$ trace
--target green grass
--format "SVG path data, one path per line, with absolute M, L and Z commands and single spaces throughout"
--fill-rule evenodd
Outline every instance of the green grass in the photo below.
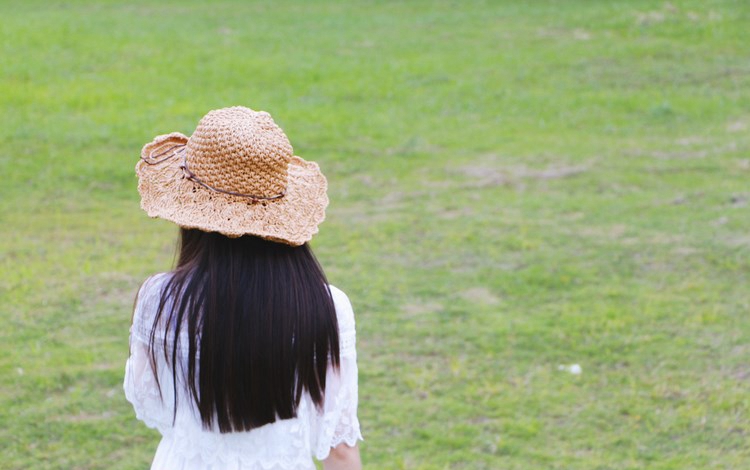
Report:
M 180 131 L 189 135 L 207 110 L 238 104 L 269 111 L 288 134 L 298 155 L 318 162 L 329 179 L 331 206 L 314 246 L 333 283 L 348 292 L 357 312 L 363 459 L 368 469 L 741 469 L 750 460 L 750 212 L 750 5 L 743 1 L 630 1 L 230 2 L 70 1 L 0 2 L 0 358 L 0 469 L 140 469 L 148 466 L 159 437 L 136 420 L 121 388 L 133 294 L 146 275 L 170 268 L 176 231 L 168 222 L 150 220 L 139 209 L 133 169 L 142 145 L 157 134 Z M 581 364 L 579 377 L 557 369 L 558 364 Z

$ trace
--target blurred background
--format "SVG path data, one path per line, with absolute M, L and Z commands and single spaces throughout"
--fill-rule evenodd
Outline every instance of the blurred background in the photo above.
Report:
M 750 290 L 748 286 L 750 235 L 750 4 L 744 0 L 644 1 L 537 0 L 529 1 L 162 1 L 0 1 L 0 469 L 147 469 L 159 437 L 136 420 L 121 390 L 134 293 L 148 275 L 171 268 L 177 229 L 168 222 L 149 219 L 139 208 L 134 167 L 144 142 L 175 130 L 189 135 L 206 111 L 236 104 L 270 112 L 289 137 L 298 156 L 318 162 L 329 180 L 330 210 L 313 245 L 332 282 L 350 295 L 357 315 L 363 460 L 367 469 L 668 469 L 745 468 L 750 457 Z

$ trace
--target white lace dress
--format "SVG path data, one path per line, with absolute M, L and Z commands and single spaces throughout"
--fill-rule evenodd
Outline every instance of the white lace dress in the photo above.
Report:
M 312 457 L 322 460 L 328 456 L 330 449 L 342 443 L 352 445 L 362 439 L 357 414 L 358 394 L 354 315 L 348 298 L 341 290 L 331 286 L 338 319 L 340 343 L 340 370 L 335 372 L 329 367 L 326 386 L 324 410 L 318 412 L 308 394 L 303 395 L 296 418 L 278 421 L 247 432 L 222 433 L 203 430 L 198 412 L 188 394 L 178 372 L 178 399 L 176 419 L 173 425 L 173 398 L 172 375 L 161 353 L 156 353 L 157 367 L 163 399 L 160 396 L 151 369 L 148 352 L 149 337 L 163 284 L 168 278 L 169 274 L 159 274 L 148 279 L 139 293 L 130 334 L 130 356 L 126 365 L 124 387 L 126 398 L 132 403 L 137 417 L 149 427 L 156 429 L 163 435 L 152 464 L 151 470 L 290 470 L 316 469 Z M 179 343 L 178 357 L 185 371 L 187 362 L 187 337 L 183 336 Z M 165 328 L 159 328 L 155 343 L 162 347 Z

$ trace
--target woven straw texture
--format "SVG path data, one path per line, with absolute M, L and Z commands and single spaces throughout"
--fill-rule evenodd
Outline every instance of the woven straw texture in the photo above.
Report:
M 211 111 L 203 118 L 190 138 L 180 133 L 161 135 L 143 147 L 140 160 L 136 166 L 142 208 L 151 216 L 172 221 L 183 227 L 221 233 L 230 237 L 237 237 L 248 234 L 291 245 L 300 245 L 310 240 L 325 217 L 327 183 L 317 164 L 293 155 L 292 147 L 283 131 L 275 124 L 270 114 L 241 107 L 234 107 Z

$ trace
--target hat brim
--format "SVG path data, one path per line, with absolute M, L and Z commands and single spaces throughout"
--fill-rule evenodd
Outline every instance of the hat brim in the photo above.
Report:
M 318 226 L 325 218 L 325 210 L 329 201 L 327 195 L 327 181 L 316 163 L 294 156 L 289 163 L 286 193 L 282 198 L 264 201 L 254 201 L 249 198 L 213 191 L 185 177 L 181 167 L 182 155 L 178 153 L 188 141 L 188 136 L 178 133 L 159 136 L 142 148 L 142 159 L 136 164 L 136 173 L 139 179 L 138 188 L 141 198 L 141 207 L 149 216 L 169 220 L 184 228 L 193 228 L 209 232 L 217 232 L 233 238 L 245 235 L 254 235 L 262 238 L 295 246 L 299 246 L 310 240 L 318 230 Z

